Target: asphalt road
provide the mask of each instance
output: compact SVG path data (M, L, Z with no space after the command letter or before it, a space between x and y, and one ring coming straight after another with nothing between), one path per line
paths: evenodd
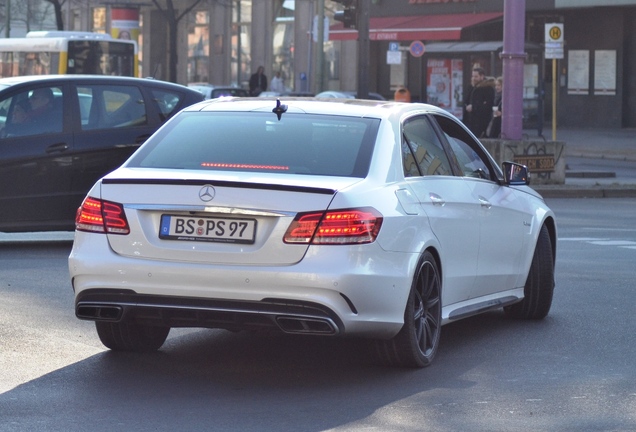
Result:
M0 431L328 431L636 431L636 295L633 284L636 255L636 202L632 199L548 199L558 217L559 231L555 298L550 316L539 322L513 321L498 311L444 326L439 354L433 366L418 371L378 367L369 361L365 343L357 340L267 335L209 330L173 330L162 351L148 355L112 353L103 349L90 323L77 320L73 314L72 295L66 262L70 244L0 244Z

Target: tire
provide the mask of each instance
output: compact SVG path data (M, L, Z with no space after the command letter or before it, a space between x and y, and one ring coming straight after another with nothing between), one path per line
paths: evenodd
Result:
M544 224L540 231L532 262L525 286L524 291L524 299L520 302L504 308L505 312L513 318L538 320L546 317L551 307L555 283L554 278L554 268L553 251L549 234L547 229Z
M437 264L434 258L430 252L425 252L422 257L417 267L407 303L404 318L404 325L398 334L390 340L376 342L376 352L380 361L391 366L421 368L431 364L437 352L441 333L441 281Z
M149 352L158 350L162 346L166 339L171 327L159 326L152 326L133 323L119 322L108 322L96 321L95 324L98 335L102 343L108 348L115 351Z

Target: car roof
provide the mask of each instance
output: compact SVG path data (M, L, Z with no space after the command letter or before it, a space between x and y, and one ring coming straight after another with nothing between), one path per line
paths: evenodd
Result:
M240 89L241 87L233 85L216 85L208 83L200 82L192 82L187 84L188 87L202 87L216 89Z
M316 98L304 97L244 97L242 98L228 98L207 100L187 107L183 111L199 111L208 112L212 111L239 112L271 112L277 105L279 100L281 105L286 105L288 113L309 113L313 114L361 117L387 118L396 116L400 117L407 114L426 113L432 113L452 117L448 112L438 107L428 104L373 100Z
M188 87L182 85L165 81L157 80L150 78L144 78L104 75L29 75L27 76L20 76L0 78L0 87L34 83L40 83L44 84L54 82L58 83L67 82L75 82L79 81L84 82L89 81L95 83L103 82L106 83L114 83L129 84L133 83L138 84L142 83L146 85L151 84L155 84L161 86L168 86L183 89Z

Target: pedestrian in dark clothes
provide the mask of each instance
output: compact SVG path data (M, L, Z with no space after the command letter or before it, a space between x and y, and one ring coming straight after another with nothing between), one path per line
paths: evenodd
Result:
M468 126L475 136L479 138L484 137L489 123L492 117L492 108L494 101L495 94L494 83L494 79L490 78L487 79L483 68L477 67L472 70L471 81L472 88L466 109L470 116Z

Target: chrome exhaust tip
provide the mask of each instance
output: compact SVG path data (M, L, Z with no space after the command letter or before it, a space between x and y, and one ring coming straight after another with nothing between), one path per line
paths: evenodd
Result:
M332 320L325 318L311 318L287 316L276 316L276 322L280 329L285 333L302 334L329 335L336 335L340 331Z
M89 305L79 304L76 309L76 315L79 319L99 321L119 321L123 313L123 309L121 306L105 305Z

